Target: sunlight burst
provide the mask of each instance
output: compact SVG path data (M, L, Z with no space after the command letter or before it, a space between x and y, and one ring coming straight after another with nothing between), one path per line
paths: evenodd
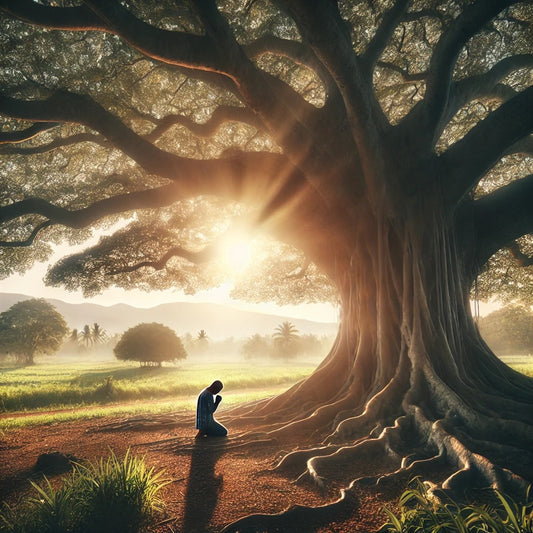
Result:
M249 242L238 238L230 238L225 246L225 261L229 269L235 274L239 274L247 267L250 262L251 255L250 244Z

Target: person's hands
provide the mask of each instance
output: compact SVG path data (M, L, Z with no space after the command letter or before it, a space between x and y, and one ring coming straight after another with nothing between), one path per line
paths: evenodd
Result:
M215 399L215 403L217 404L221 402L222 400L222 396L220 395L216 395Z

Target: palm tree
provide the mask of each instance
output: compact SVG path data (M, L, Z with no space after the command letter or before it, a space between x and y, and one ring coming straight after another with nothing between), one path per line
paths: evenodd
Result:
M198 349L200 353L204 353L207 350L209 342L209 338L205 330L203 329L202 329L198 332L196 342Z
M92 333L91 331L92 336L92 340L94 344L101 344L107 341L107 334L105 330L97 323L96 322L93 324Z
M299 338L299 333L296 327L290 321L286 321L275 328L275 331L273 335L275 343L279 350L281 356L286 359L297 354L297 341Z
M82 344L87 350L93 343L93 337L91 328L86 324L83 328L79 334L80 344Z
M73 328L69 337L69 342L75 344L79 343L78 342L78 339L79 333L77 328Z

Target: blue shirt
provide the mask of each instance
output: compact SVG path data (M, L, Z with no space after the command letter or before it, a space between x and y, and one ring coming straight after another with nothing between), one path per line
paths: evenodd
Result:
M196 423L196 428L205 432L211 423L212 424L214 419L213 414L215 410L214 396L207 390L205 389L199 394L197 402Z

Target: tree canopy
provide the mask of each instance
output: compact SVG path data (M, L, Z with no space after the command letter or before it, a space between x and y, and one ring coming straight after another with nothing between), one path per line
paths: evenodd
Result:
M186 358L187 354L180 339L172 329L159 323L142 323L127 330L122 336L114 348L114 353L117 358L121 360L139 361L141 363L155 363L160 366L163 361L173 361Z
M483 289L482 276L492 257L512 258L531 272L533 176L533 4L514 0L213 0L184 2L96 0L48 2L0 0L2 156L0 172L5 184L0 202L2 273L6 276L48 256L54 242L80 243L94 231L105 234L97 245L64 259L50 269L46 281L91 294L111 284L145 289L175 287L191 292L220 282L237 269L222 251L237 240L261 234L260 253L238 284L240 295L255 293L261 299L301 301L337 297L341 311L339 334L330 354L309 378L268 403L254 405L246 414L276 426L267 433L273 438L308 443L309 449L288 454L278 468L297 466L319 483L370 450L396 457L397 468L378 479L427 473L442 462L454 470L440 485L450 491L469 485L524 487L533 477L533 382L499 362L480 337L467 303L472 285ZM268 251L280 260L274 266L265 259Z
M50 304L43 299L30 299L16 303L6 311L0 314L0 352L14 355L19 362L30 365L34 363L34 356L41 354L53 354L61 347L63 340L69 331L63 316Z

